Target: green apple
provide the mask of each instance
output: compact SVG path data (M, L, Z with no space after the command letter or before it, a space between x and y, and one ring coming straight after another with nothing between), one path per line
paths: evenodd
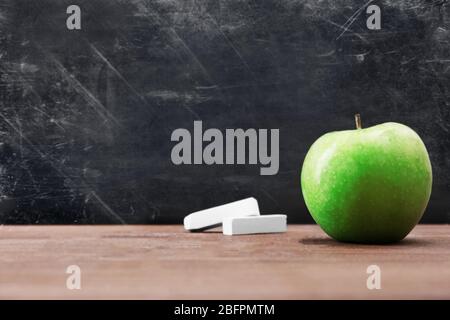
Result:
M387 243L401 240L412 230L422 217L430 197L432 185L432 169L427 150L419 135L407 126L392 122L361 129L359 115L356 115L357 129L327 133L321 137L312 145L305 158L301 174L301 186L305 202L313 218L328 235L339 241L363 243Z

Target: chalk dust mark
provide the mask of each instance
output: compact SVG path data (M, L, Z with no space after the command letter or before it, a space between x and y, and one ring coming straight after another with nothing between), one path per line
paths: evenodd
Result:
M0 118L4 120L6 124L8 124L15 132L19 134L22 138L29 146L34 151L43 159L46 159L52 168L62 177L68 180L72 184L74 184L74 180L68 175L64 173L61 169L54 165L56 162L56 160L40 151L28 138L24 136L20 129L15 126L4 114L0 112ZM123 224L126 222L111 209L95 192L87 185L83 179L81 179L79 184L83 189L81 190L90 190L83 192L88 195L92 195L105 209L110 215Z
M199 68L202 72L212 87L214 87L219 90L220 96L223 102L225 101L223 93L220 87L214 80L208 71L205 67L200 61L197 56L190 48L184 40L174 28L170 26L170 27L166 28L170 31L172 37L175 41L179 42L186 52L192 58L194 62ZM158 24L162 25L162 21L159 14L155 11L156 12L150 12L148 8L143 4L139 2L137 5L138 10L145 13L146 18L151 21L150 17L154 18Z
M60 62L49 52L43 49L40 45L36 44L36 46L43 52L44 56L48 58L57 68L57 69L67 82L81 95L88 101L88 103L104 120L112 122L119 126L121 126L120 122L116 119L98 99L85 87L74 77L70 74Z
M347 31L350 27L356 20L363 11L370 3L374 1L375 0L369 0L369 1L359 8L341 27L343 30L341 34L336 38L336 40L340 39Z
M113 217L123 224L126 224L124 220L116 213L115 213L113 209L106 204L97 194L95 191L91 191L90 195L92 195L100 204L106 211L108 213Z
M271 194L264 189L261 189L261 192L269 199L274 203L278 205L279 207L280 205L280 204L274 197L270 195Z
M90 43L90 47L111 70L122 80L131 91L143 101L145 102L145 97L138 92L126 79L112 64L94 45Z
M247 69L253 78L256 83L256 78L253 72L247 62L242 55L237 49L233 42L231 40L222 30L220 26L217 22L214 17L212 17L208 12L207 15L216 27L219 32L226 41L227 43L232 49L241 61L246 69Z
M369 43L369 41L359 33L357 33L347 29L347 30L342 26L328 19L320 19L326 22L339 28L345 30L342 32L346 32L356 36L364 42L367 43Z

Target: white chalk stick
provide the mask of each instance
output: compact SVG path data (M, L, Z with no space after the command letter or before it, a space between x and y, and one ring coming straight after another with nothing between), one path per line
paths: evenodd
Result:
M192 213L184 218L184 226L186 230L197 231L215 227L221 225L224 218L231 217L257 216L260 214L257 200L252 197L241 200Z
M223 223L223 235L240 235L247 234L270 233L276 233L285 232L287 229L287 219L286 215L274 214L276 215L264 215L248 217L232 217L224 218Z

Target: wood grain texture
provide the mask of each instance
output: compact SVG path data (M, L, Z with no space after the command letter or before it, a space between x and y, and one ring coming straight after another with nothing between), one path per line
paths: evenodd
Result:
M39 298L90 299L106 298L141 299L298 299L308 298L317 299L332 298L357 299L450 298L450 225L418 225L405 240L397 244L387 246L343 244L330 239L315 225L289 225L287 234L279 234L225 237L217 230L201 233L188 233L180 226L150 226L0 226L0 299L20 298L33 299ZM382 272L382 289L369 291L366 287L366 267L371 264L379 265ZM73 264L80 266L82 271L82 289L70 291L66 287L66 267Z

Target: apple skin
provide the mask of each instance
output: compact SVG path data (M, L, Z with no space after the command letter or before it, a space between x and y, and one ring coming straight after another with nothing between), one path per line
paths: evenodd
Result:
M390 122L367 128L326 133L312 145L305 158L301 174L301 186L305 202L313 218L328 235L339 241L361 243L389 243L399 241L405 237L421 219L430 197L432 185L432 169L427 150L419 135L410 128L402 124Z

